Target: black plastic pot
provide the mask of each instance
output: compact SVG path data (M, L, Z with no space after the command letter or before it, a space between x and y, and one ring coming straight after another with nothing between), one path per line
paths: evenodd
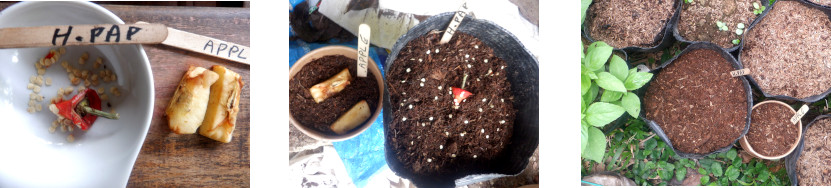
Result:
M813 2L810 0L799 0L802 1L804 3L809 4L813 6L822 8L824 12L830 16L831 16L831 6L827 6L818 4Z
M756 91L760 93L767 98L771 98L788 101L797 101L807 103L812 103L820 100L831 93L831 88L829 88L824 92L820 94L804 98L797 98L789 96L783 95L772 95L764 92L755 80L751 75L744 76L750 81L750 83ZM742 37L739 50L736 54L739 63L741 60L741 54L744 48L744 44L746 40L747 33L751 32L758 22L761 22L766 16L774 7L778 2L783 1L793 1L791 0L777 0L766 9L750 26ZM831 9L824 8L820 5L815 4L804 0L794 0L804 4L810 7L819 9L831 18Z
M802 137L796 149L789 156L785 157L785 165L787 173L791 182L793 186L798 186L799 184L797 172L796 173L797 167L797 163L802 151L804 147L804 138L805 134L810 127L817 121L822 119L831 118L831 115L822 115L818 116L802 129Z
M704 154L688 153L677 150L660 126L655 122L648 119L645 115L645 110L642 110L640 116L660 139L661 138L678 155L683 158L689 158L700 159L712 154L720 153L728 151L736 142L748 132L751 120L750 113L752 109L753 103L751 88L746 78L742 77L739 77L742 81L745 90L747 103L747 113L745 127L740 135L735 138L730 144L710 153ZM707 42L698 42L690 45L679 54L650 72L657 76L663 69L680 57L693 50L704 49L714 50L721 54L721 56L729 62L732 67L736 70L742 69L742 67L733 56L722 48L715 44ZM641 88L639 92L645 93L645 89L651 85L651 81ZM642 100L641 104L645 104Z
M677 23L673 24L672 31L673 35L677 41L685 43L706 42L711 42L709 41L692 41L688 40L681 36L679 32L678 31L678 27L680 24L680 15ZM769 4L771 4L766 0L762 0L760 5L767 7L763 12L763 13L757 16L749 25L748 30L759 20L770 10ZM739 45L730 48L726 48L725 50L732 53L736 51L741 47L743 43L740 42ZM679 10L679 16L682 10L683 12L683 4ZM743 33L742 37L742 39L744 35Z
M482 166L479 171L459 173L447 176L431 175L418 175L404 167L395 155L394 147L390 143L391 138L387 136L384 143L386 160L390 169L399 176L410 180L419 187L446 187L461 186L500 177L517 175L526 168L530 157L538 146L539 138L539 71L537 59L507 30L489 21L475 19L468 14L461 23L457 31L472 35L494 49L494 55L504 60L510 66L506 66L507 77L511 84L511 90L515 99L513 105L517 110L511 142L499 157L487 166ZM394 61L401 50L412 40L435 30L444 30L456 12L447 12L430 17L409 30L406 34L398 39L386 61L387 75L394 65ZM392 135L389 123L394 122L391 111L383 114L385 135ZM390 90L385 86L383 106L387 109L393 109L390 105Z
M678 22L681 9L681 4L684 0L676 0L674 6L676 10L659 33L661 33L655 38L660 40L656 45L649 47L644 47L632 46L620 48L615 48L615 50L622 50L628 53L639 52L643 52L645 53L658 51L670 46L674 41L675 39L672 35L672 30L675 26L674 25ZM581 34L591 43L597 41L590 36L590 32L588 32L586 22L584 22L581 28ZM591 3L590 7L594 4L595 3ZM588 12L586 18L588 20Z

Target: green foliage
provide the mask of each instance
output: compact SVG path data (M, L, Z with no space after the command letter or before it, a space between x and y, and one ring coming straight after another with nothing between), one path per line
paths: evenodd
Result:
M742 41L739 39L735 39L733 41L732 39L732 43L735 45L737 45Z
M587 10L589 6L592 2L592 0L581 0L581 25L582 25L585 19L585 15Z
M744 163L742 157L735 148L723 153L714 154L701 159L684 159L675 154L668 145L667 145L651 132L642 120L630 118L626 126L609 132L608 143L609 147L600 160L583 159L581 173L585 175L592 174L593 170L617 172L633 180L638 185L669 185L672 180L681 182L686 178L700 175L698 182L702 185L743 185L747 186L766 185L790 185L783 161L774 162L758 160L754 158ZM605 167L597 170L596 167ZM777 169L774 173L771 169Z
M729 29L727 25L726 24L726 23L720 21L716 21L717 27L720 29L718 30L724 31L728 31Z
M686 4L687 3L692 3L695 1L691 0L684 0Z
M632 117L638 117L640 110L640 98L631 91L641 88L652 78L652 74L647 72L638 72L636 68L629 69L624 59L616 55L612 55L613 48L604 42L596 42L591 44L585 52L581 52L581 157L599 162L604 155L606 147L606 138L600 129L627 113ZM598 93L600 97L598 102Z
M766 8L766 6L763 6L756 2L752 3L754 10L753 8L753 13L756 15L758 15L764 12ZM773 0L771 0L770 2L772 5L773 1Z

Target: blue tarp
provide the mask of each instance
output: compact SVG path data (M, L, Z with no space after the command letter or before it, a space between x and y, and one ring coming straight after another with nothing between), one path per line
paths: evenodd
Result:
M387 167L384 154L384 139L382 118L384 110L367 130L354 138L344 141L333 143L335 149L342 160L349 176L355 185L359 188L365 187L371 177ZM315 49L332 45L342 45L357 48L357 40L353 40L348 42L342 42L334 39L327 43L307 43L301 40L289 41L289 68L305 54ZM385 48L371 47L369 56L374 60L381 71L383 76L384 68L383 63L386 59L387 55ZM290 32L290 36L294 34Z

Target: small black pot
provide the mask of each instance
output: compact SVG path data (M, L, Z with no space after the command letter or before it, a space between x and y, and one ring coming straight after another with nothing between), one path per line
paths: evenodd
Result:
M760 93L767 98L771 98L788 101L797 101L807 103L812 103L820 100L831 93L831 88L820 94L804 98L797 98L789 96L783 95L772 95L765 92L760 88L758 84L752 76L748 75L744 76L750 81L750 83L756 91ZM741 54L744 48L744 44L746 40L745 36L756 26L758 22L761 22L768 13L773 9L777 2L784 1L792 1L790 0L777 0L766 9L748 28L746 33L742 35L741 42L739 46L738 52L736 55L739 63L741 60ZM803 0L795 0L808 6L822 10L831 19L831 9L825 8L819 5Z
M708 41L692 41L688 40L681 36L679 32L678 31L678 26L680 25L680 15L679 18L679 19L677 23L673 25L672 32L676 40L684 43L705 42L710 42ZM751 24L747 27L749 32L749 28L750 28L759 20L770 10L769 1L767 0L762 0L762 2L760 5L767 7L763 12L763 13L757 16ZM742 36L742 42L738 43L740 44L730 48L728 48L725 50L732 53L736 51L742 46L743 42L743 38L744 34ZM682 9L679 9L679 16L681 10L682 12L684 8L680 8Z
M656 38L660 38L660 41L655 46L649 47L644 47L632 46L620 48L615 48L615 50L622 50L627 53L640 52L646 53L659 51L669 46L673 43L675 39L672 35L672 30L678 22L681 9L681 5L684 0L676 0L674 6L676 10L659 33L660 33ZM582 35L591 43L596 42L596 40L591 37L586 24L585 21L582 26L581 31Z
M796 173L797 167L797 163L802 151L804 147L804 138L805 134L810 127L817 121L822 119L831 118L831 115L822 115L818 116L803 128L802 132L802 136L798 145L796 149L789 156L785 157L785 165L787 173L791 182L793 186L798 186L799 184L797 172Z
M745 90L747 102L747 115L745 127L740 135L737 137L728 145L715 151L705 154L687 153L676 150L674 146L662 128L655 122L646 117L643 109L640 116L654 132L659 137L678 155L683 158L688 158L699 159L714 154L729 151L736 142L748 132L751 120L750 113L752 109L753 103L751 88L746 78L742 77L739 77L742 81ZM722 57L728 61L735 70L743 69L733 56L722 48L715 44L707 42L698 42L690 45L679 54L650 72L656 75L660 73L664 68L673 62L678 58L693 50L702 49L707 49L714 50L720 53ZM645 89L649 87L650 83L641 88L639 92L645 93ZM641 104L644 104L642 96L641 100L642 100Z
M525 169L531 156L538 146L539 138L539 65L537 60L522 44L515 36L505 29L489 21L476 19L469 15L461 22L457 30L475 37L494 49L494 55L504 60L510 66L506 66L507 77L511 85L511 90L514 96L514 107L517 111L510 145L508 145L503 153L488 166L484 166L475 172L466 172L454 174L449 176L429 175L423 176L407 170L395 155L394 147L390 144L391 138L387 136L384 143L386 160L391 170L399 176L410 180L419 187L450 187L467 185L500 177L517 175ZM447 12L430 17L409 30L406 34L400 37L394 46L386 61L386 74L388 75L393 66L399 52L412 40L435 30L444 30L456 12ZM394 122L391 111L383 114L385 135L393 135L389 126L389 122ZM390 90L385 86L383 104L386 109L393 109L390 104Z

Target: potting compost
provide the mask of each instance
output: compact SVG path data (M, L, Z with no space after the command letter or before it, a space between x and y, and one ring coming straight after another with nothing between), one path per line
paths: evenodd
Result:
M824 6L831 7L831 0L807 0L810 2L818 4Z
M791 123L790 118L795 114L788 107L775 103L766 103L753 109L751 119L751 126L746 136L747 141L756 152L765 156L779 156L788 152L794 145L797 141L799 134L798 125Z
M586 15L586 21L587 29L591 37L597 41L603 41L615 48L622 48L631 46L644 47L651 47L659 44L663 36L663 32L667 23L673 16L676 10L674 5L676 5L674 0L641 0L633 2L629 0L594 0Z
M831 171L831 149L831 143L828 139L828 135L831 135L831 119L827 118L823 119L817 120L809 127L808 127L804 135L803 148L797 162L797 175L800 185L807 186L831 185L831 179L828 175Z
M751 24L757 16L754 12L753 2L760 6L762 2L759 0L708 0L706 1L694 1L691 3L683 3L679 21L677 25L678 34L684 39L688 41L704 41L714 43L725 49L738 45L731 42L736 39L741 39L741 35L736 33L737 28L742 30L742 34ZM717 25L718 22L724 23L727 30L721 30Z
M506 63L492 54L494 50L472 36L458 31L447 44L438 45L442 33L427 34L410 41L400 52L389 72L387 82L392 108L388 109L392 113L394 121L388 123L394 135L387 135L395 149L397 158L407 167L417 174L431 174L450 175L461 172L474 172L498 158L506 146L510 144L516 110L512 106L513 96L510 89L511 83L507 80L505 71ZM473 94L461 101L457 107L454 103L454 95L459 95L451 87L461 88Z
M362 100L366 101L370 107L370 111L374 113L375 107L377 107L380 94L378 90L378 85L372 72L368 72L367 77L360 78L356 76L357 60L340 55L335 56L325 56L318 59L314 60L305 66L296 74L294 78L290 79L289 94L290 111L297 121L310 128L323 133L332 135L336 134L329 127L335 120L357 103ZM314 85L327 79L346 68L348 68L352 78L349 84L342 91L327 99L319 103L315 102L308 89Z
M709 49L696 49L683 54L661 70L651 83L646 92L644 99L644 108L646 118L657 123L666 134L676 150L687 153L706 154L730 145L738 139L745 127L748 110L747 94L742 81L738 78L734 78L730 74L734 69L729 62L716 51Z
M831 21L826 14L818 8L814 8L797 1L778 1L761 21L748 31L744 39L744 45L739 59L745 68L750 69L750 76L762 91L769 95L782 95L800 99L819 95L831 88L831 61ZM821 97L814 97L818 101Z

